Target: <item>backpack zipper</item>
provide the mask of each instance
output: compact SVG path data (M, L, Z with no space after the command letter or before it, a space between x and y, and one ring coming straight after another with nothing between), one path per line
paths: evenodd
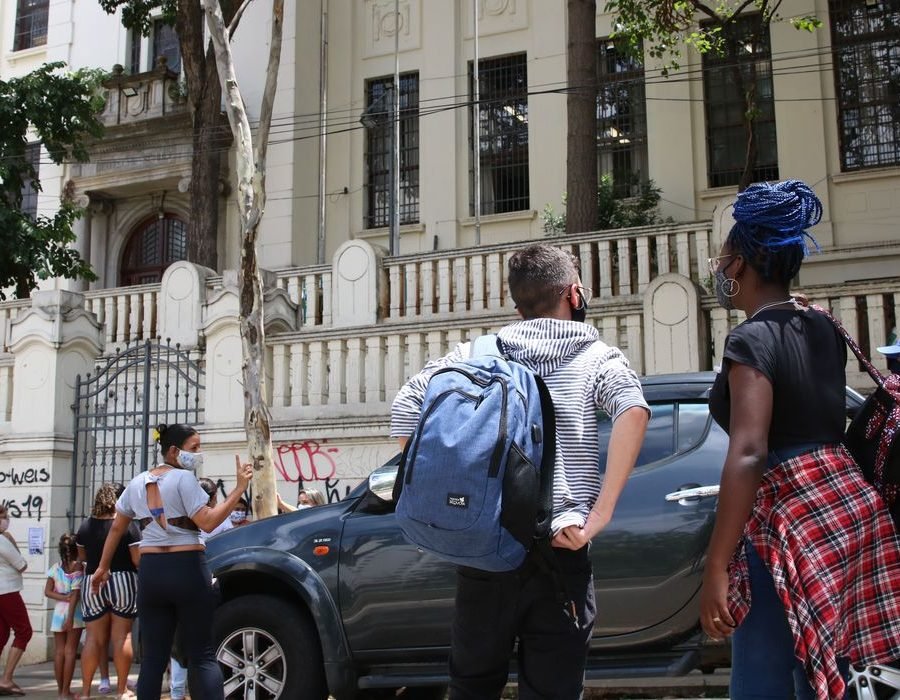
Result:
M431 413L451 394L458 394L472 401L477 403L480 397L472 395L457 389L453 389L444 392L437 397L422 417L420 424L424 425ZM416 434L416 440L408 460L409 468L406 473L405 482L407 484L411 483L413 470L413 466L421 437L421 431Z

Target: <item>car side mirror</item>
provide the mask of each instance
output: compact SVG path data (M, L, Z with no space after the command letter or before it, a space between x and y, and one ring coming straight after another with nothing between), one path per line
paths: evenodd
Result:
M398 470L398 464L391 460L392 463L386 464L376 469L369 475L368 482L368 489L378 500L386 504L393 504L393 492Z

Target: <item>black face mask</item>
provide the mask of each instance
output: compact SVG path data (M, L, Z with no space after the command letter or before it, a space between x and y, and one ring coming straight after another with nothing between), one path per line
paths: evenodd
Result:
M578 297L580 303L577 308L572 309L572 320L578 322L585 322L586 319L587 305L581 291L577 291Z

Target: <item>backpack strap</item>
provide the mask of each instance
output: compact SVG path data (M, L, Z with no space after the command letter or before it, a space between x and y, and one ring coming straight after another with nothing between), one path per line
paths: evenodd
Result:
M481 335L471 342L470 349L470 357L491 356L504 357L499 346L499 337L495 334Z
M809 307L824 315L836 328L859 361L863 365L878 387L884 389L886 379L882 373L875 367L864 353L855 340L836 318L828 311L821 306L813 304Z

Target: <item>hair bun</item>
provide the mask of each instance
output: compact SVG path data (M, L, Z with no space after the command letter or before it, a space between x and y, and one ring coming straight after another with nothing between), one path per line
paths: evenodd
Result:
M160 435L164 434L168 428L167 424L162 423L157 425L156 430Z
M797 234L818 223L822 216L822 206L819 199L807 184L799 180L787 180L773 183L755 183L739 194L735 203L733 215L735 220L742 225L766 228L783 235Z

